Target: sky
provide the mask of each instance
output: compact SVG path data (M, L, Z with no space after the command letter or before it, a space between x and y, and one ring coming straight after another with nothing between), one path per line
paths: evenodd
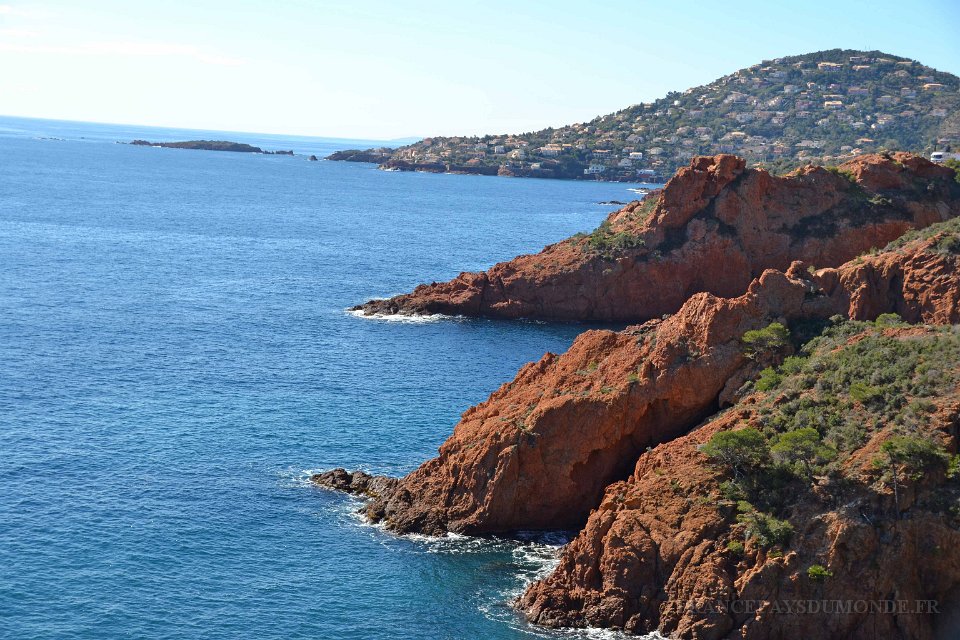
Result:
M960 0L807 0L803 2L549 1L518 1L274 0L0 0L0 115L191 128L385 140L409 137L523 132L582 121L701 84L763 60L832 48L877 49L960 75Z

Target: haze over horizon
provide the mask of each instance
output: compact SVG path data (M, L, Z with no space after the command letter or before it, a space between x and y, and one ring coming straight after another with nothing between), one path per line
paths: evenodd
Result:
M877 50L914 59L945 72L960 73L960 44L954 34L960 19L960 5L946 0L918 2L807 2L801 10L752 1L721 7L662 6L656 3L613 2L588 9L571 2L514 6L498 1L462 7L424 1L402 7L382 0L321 6L302 0L271 6L252 0L208 2L195 6L183 1L131 5L115 0L98 0L80 8L64 0L37 0L0 3L0 111L3 115L173 127L384 140L426 136L524 132L581 121L705 83L763 60L833 48Z

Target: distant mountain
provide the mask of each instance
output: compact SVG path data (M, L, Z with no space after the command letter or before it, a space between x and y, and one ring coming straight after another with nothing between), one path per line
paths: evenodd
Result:
M837 49L765 61L702 86L670 94L651 103L643 103L582 123L516 135L488 135L480 137L434 137L392 150L342 152L332 159L379 162L384 169L630 181L662 181L696 155L732 153L745 157L750 164L782 170L808 163L833 164L862 153L883 150L900 150L924 153L960 145L960 78L908 59L881 52Z

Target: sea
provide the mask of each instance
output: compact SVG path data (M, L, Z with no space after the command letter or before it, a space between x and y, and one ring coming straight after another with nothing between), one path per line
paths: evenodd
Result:
M401 476L433 456L467 407L482 401L527 362L567 348L584 325L454 318L368 319L347 312L349 306L483 268L594 227L615 207L600 202L631 199L636 185L378 171L374 165L311 160L307 157L378 142L109 125L0 117L0 637L13 639L190 638L482 639L616 637L599 630L549 631L529 625L509 604L531 580L549 573L569 532L522 532L511 538L395 536L363 521L357 499L311 486L309 475L335 466ZM137 138L157 141L221 138L294 153L293 157L122 145Z

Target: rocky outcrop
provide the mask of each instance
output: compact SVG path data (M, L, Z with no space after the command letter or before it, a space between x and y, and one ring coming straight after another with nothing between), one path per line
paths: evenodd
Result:
M864 256L837 269L824 269L816 272L816 280L828 295L836 299L839 309L852 319L869 319L888 312L896 313L909 323L960 324L960 298L957 294L957 256L960 252L959 226L956 221L931 227L911 241L908 236L887 251L873 255Z
M261 148L243 143L224 141L200 140L177 142L151 142L139 139L131 142L132 145L197 150L224 151L246 153L265 153ZM292 151L288 153L292 156Z
M755 392L749 383L763 368L791 353L793 345L772 343L748 353L746 333L780 321L800 334L837 313L862 321L895 312L916 326L897 326L886 321L821 350L830 355L860 342L867 333L908 343L946 334L928 325L956 323L960 301L960 222L959 218L912 232L879 252L861 256L835 268L820 268L796 260L785 272L766 270L740 296L725 298L702 292L691 296L676 314L618 331L587 331L562 355L549 354L525 367L486 401L466 411L437 456L404 478L391 479L337 470L314 476L316 484L366 496L368 517L398 532L485 534L523 529L579 529L554 573L532 585L517 603L534 623L552 626L603 626L638 632L660 631L679 638L761 640L789 638L954 638L939 628L952 622L930 611L960 602L960 523L952 506L960 501L960 483L948 482L944 472L903 476L896 499L874 465L882 443L895 434L921 433L955 454L960 425L960 339L949 351L929 352L926 384L947 380L946 386L921 402L901 395L897 406L909 409L904 420L871 413L870 400L844 400L863 436L831 472L806 483L771 475L770 486L781 493L783 515L795 530L790 544L757 544L728 492L730 476L707 460L700 447L716 433L750 427L769 432L775 410L792 416L790 404L804 393L818 393L818 374L783 391ZM722 193L727 179L721 168L700 177L699 198L674 197L659 228L688 227L712 192ZM858 180L905 189L903 170L880 160L862 165ZM797 615L794 608L811 602L827 611ZM882 385L887 371L858 379ZM806 406L813 424L822 416L815 403ZM835 614L846 605L867 609Z
M380 495L393 489L398 481L397 479L383 476L374 476L358 470L350 472L342 468L332 470L315 474L310 477L311 482L318 486L346 493L371 497Z
M467 410L437 456L395 484L368 493L374 497L366 513L396 531L441 534L447 531L477 534L525 529L572 528L580 527L608 484L626 477L638 456L647 448L682 435L701 419L736 400L740 388L772 359L784 356L785 352L747 354L742 338L746 332L777 322L789 324L847 314L856 319L870 319L892 311L913 322L948 323L956 317L960 296L957 255L942 248L960 245L959 224L955 221L937 225L886 252L854 260L838 268L815 271L798 261L785 273L768 269L738 298L721 298L705 292L692 296L677 314L619 331L587 331L562 355L550 354L522 368L514 380L493 393L487 401Z
M746 331L761 328L775 320L809 314L827 317L832 312L827 297L810 297L810 283L769 270L742 296L730 300L703 293L693 296L676 315L622 331L589 331L581 335L563 356L549 355L521 369L514 381L501 387L485 402L468 410L435 457L369 504L367 515L396 531L440 534L449 531L474 534L527 529L579 528L610 482L624 478L642 450L680 435L717 408L720 396L732 379L741 383L762 364L746 355L740 339Z
M641 455L629 480L612 484L582 531L564 550L559 566L550 576L533 584L518 602L531 621L550 626L601 626L641 633L656 630L676 638L762 640L789 638L872 640L933 638L940 619L933 615L952 607L953 591L960 583L960 524L936 506L958 498L960 488L935 475L910 487L909 504L899 504L906 514L892 518L892 495L878 487L871 462L876 449L868 446L853 454L845 466L855 470L841 483L822 478L814 488L788 487L798 497L788 515L795 531L785 550L771 550L745 539L745 527L736 517L735 503L723 498L722 475L698 449L717 432L763 424L754 398L689 433ZM955 451L960 402L956 390L940 398L927 433ZM935 333L932 329L887 331L909 341ZM870 442L882 441L894 431L887 425ZM807 573L814 564L826 568L820 579Z
M742 294L753 279L769 268L784 270L796 259L822 268L837 266L874 247L882 247L912 228L922 227L960 215L960 185L953 181L953 171L912 155L896 154L862 156L834 170L809 166L781 178L757 169L746 169L743 160L729 155L695 158L687 168L679 170L662 191L613 213L593 234L573 238L548 247L538 254L522 256L480 273L463 273L452 281L419 286L411 293L358 306L366 314L432 314L611 322L639 322L677 311L688 298L701 291L730 298Z

